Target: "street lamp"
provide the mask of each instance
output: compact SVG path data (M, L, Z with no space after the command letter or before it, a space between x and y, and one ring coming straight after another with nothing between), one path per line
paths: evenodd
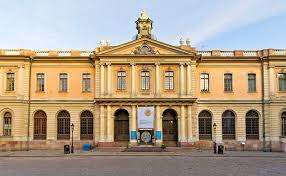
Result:
M214 135L213 139L214 137L213 142L213 146L214 154L218 153L217 152L217 148L216 139L216 130L217 124L215 123L213 123L213 127Z
M71 149L71 153L74 153L74 149L73 140L73 134L74 128L74 124L72 122L71 126L72 136Z

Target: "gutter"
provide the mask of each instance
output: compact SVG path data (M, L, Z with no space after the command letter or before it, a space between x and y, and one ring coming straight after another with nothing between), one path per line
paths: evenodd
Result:
M30 129L29 131L30 127L30 119L31 103L31 71L32 67L33 57L30 56L29 59L29 80L28 95L28 109L27 124L27 149L29 152L30 148Z
M265 97L264 94L265 92L264 87L265 89L264 74L264 57L260 57L261 61L261 73L262 89L262 101L261 99L262 105L262 112L263 128L263 150L264 152L268 151L266 149L265 128L265 100L264 102Z

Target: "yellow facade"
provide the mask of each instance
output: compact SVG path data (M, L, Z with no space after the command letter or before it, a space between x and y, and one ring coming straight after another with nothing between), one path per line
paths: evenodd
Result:
M74 124L74 138L76 147L80 147L84 142L103 147L126 145L129 140L132 145L139 145L134 135L138 135L137 120L137 107L151 106L155 108L154 131L154 145L169 144L162 128L166 128L165 113L169 109L176 113L176 123L177 137L175 145L191 147L210 148L213 141L224 144L228 149L241 149L245 142L245 149L253 150L268 149L278 151L285 150L285 139L282 131L283 125L282 114L286 109L286 91L280 91L278 74L286 73L286 50L268 49L253 51L199 51L187 44L183 43L179 46L173 46L153 39L151 33L152 21L143 14L137 21L138 34L136 40L116 46L102 44L93 51L38 51L22 49L0 50L0 148L4 150L26 149L59 148L70 143L70 139L59 139L59 126L58 115L61 110L66 110L70 116L70 124ZM119 122L115 120L117 109L124 109L128 114L129 136L128 141L118 141L122 136L116 135L116 126ZM234 139L223 139L222 115L227 109L235 114ZM247 139L246 115L249 110L254 110L259 115L257 139ZM93 114L92 138L84 139L81 135L81 113L87 110ZM206 110L211 114L210 132L211 138L207 139L200 139L199 113ZM35 139L35 113L40 110L44 111L46 115L46 133L44 139ZM4 117L5 112L11 112L11 134L6 136ZM15 73L14 91L7 91L7 73ZM59 73L67 73L67 91L60 91ZM256 91L249 92L248 74L256 74ZM126 77L125 90L118 89L118 72L124 72ZM209 75L208 91L202 91L201 84L201 76L204 72ZM83 91L83 73L90 73L90 91ZM142 71L148 71L150 80L146 91L142 89ZM224 91L226 73L232 74L232 91ZM166 89L166 72L173 71L173 89ZM37 73L44 73L44 91L39 91L37 87Z

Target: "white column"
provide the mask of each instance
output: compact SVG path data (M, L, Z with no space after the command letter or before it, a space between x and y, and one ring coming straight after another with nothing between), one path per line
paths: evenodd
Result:
M104 87L105 83L105 68L104 63L100 63L100 92L101 96L104 96L105 89L105 85Z
M185 74L184 67L185 63L180 63L180 94L182 97L185 93Z
M131 63L131 96L134 97L136 96L136 82L134 81L136 81L135 66L136 66L135 63Z
M186 94L189 95L191 94L191 80L192 82L191 78L192 80L191 73L191 66L189 62L187 65L187 76L186 74L187 82L187 89Z
M162 128L162 120L160 112L160 106L158 105L156 105L156 129L155 133L156 145L159 146L162 144L163 137Z
M109 105L107 105L107 142L113 142L114 140L114 118L113 120L112 115L111 106Z
M188 142L193 142L192 133L192 128L193 130L192 125L192 107L193 106L189 105L187 107L187 115L188 113L187 118L187 123L188 123L187 128L188 130L187 129L188 135Z
M136 112L136 106L134 105L132 105L132 113L131 120L130 135L130 142L132 143L136 143L137 141L137 128L136 121L137 123Z
M100 108L100 142L104 142L105 140L105 109L104 105L101 105Z
M155 64L156 68L155 66L156 70L156 96L159 97L160 95L160 64L161 63L157 62Z
M112 80L111 75L112 74L111 71L111 63L108 63L107 66L107 92L108 96L111 96L112 92L111 91Z
M184 142L186 142L186 137L185 133L186 135L185 131L186 133L185 124L185 119L186 121L185 114L185 106L183 105L181 105L181 110L180 125L180 138L179 138L181 143Z

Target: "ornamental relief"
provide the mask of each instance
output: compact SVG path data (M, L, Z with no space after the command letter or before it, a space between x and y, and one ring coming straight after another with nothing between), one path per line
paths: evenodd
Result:
M141 46L134 48L136 49L132 51L131 54L138 55L150 55L161 54L157 51L155 51L155 48L150 46L145 43L144 42Z

